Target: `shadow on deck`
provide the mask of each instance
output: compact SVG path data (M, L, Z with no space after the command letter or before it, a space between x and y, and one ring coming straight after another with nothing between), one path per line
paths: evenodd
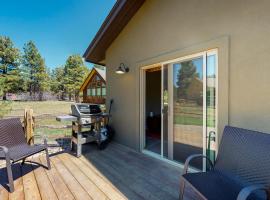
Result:
M93 199L109 199L113 200L130 199L136 199L174 200L178 199L179 189L179 180L181 173L181 169L151 157L134 151L124 146L114 143L110 143L106 149L102 151L98 150L95 144L85 145L83 155L79 158L74 157L70 152L60 152L51 156L52 166L51 171L34 163L28 163L22 166L19 164L13 164L13 170L15 182L15 193L8 193L7 186L6 171L4 167L0 169L0 200L15 199L23 199L27 200L42 199L56 200L61 199L65 200L72 199L82 200ZM40 155L31 158L31 161L45 163L44 155ZM188 199L197 199L188 194Z

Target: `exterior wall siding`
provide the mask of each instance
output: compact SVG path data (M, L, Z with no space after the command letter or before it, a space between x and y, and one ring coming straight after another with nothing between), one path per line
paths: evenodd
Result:
M226 0L171 0L167 1L159 0L147 0L106 52L107 78L107 99L115 99L112 111L112 122L116 132L116 140L135 149L139 150L140 111L140 94L139 87L140 83L139 70L141 66L168 60L211 48L219 47L219 70L228 67L228 74L224 71L224 77L220 76L219 80L228 84L228 90L219 90L221 100L227 98L228 106L221 111L229 113L227 123L231 125L261 131L270 132L270 77L270 65L268 61L270 53L270 17L269 13L270 1L266 0ZM130 68L130 72L124 75L115 75L115 70L122 61Z

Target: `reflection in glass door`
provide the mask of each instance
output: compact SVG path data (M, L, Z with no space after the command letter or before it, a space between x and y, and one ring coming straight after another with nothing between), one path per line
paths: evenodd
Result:
M215 155L215 140L217 123L216 116L216 91L217 52L215 51L203 52L189 57L181 58L171 62L168 62L163 65L163 111L169 110L163 114L163 156L175 161L182 163L184 163L187 157L193 154L202 154L210 156L214 161ZM190 164L194 167L201 169L207 167L202 164L202 160L196 160ZM167 73L168 78L164 78Z
M206 140L207 138L206 145L206 154L214 163L215 159L217 147L216 145L217 143L217 91L217 69L218 71L217 64L217 51L208 51L206 57Z
M172 78L171 89L171 95L172 99L170 103L171 103L172 114L171 119L172 127L171 134L171 159L179 162L184 163L188 156L192 154L203 154L203 102L204 104L203 97L203 55L195 58L174 63L171 64L171 68L170 70ZM201 162L197 160L198 161L192 164L198 168L202 168Z

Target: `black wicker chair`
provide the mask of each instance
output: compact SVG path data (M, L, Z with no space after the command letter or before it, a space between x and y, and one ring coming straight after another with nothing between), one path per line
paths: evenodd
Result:
M225 127L215 165L213 165L209 159L202 155L192 155L186 160L182 176L180 182L180 194L179 199L182 200L184 195L185 187L187 185L199 195L201 199L216 200L261 200L270 199L269 195L270 187L270 134L267 134L249 130L228 126ZM190 161L195 158L199 158L200 157L206 159L209 164L210 168L207 172L187 173Z
M22 164L24 164L26 158L42 151L46 151L47 165L48 169L51 169L46 139L44 139L44 144L36 145L30 145L30 143L35 137L29 138L31 139L27 143L22 125L19 118L13 118L11 119L6 119L0 120L0 159L6 159L6 165L9 184L10 192L13 192L14 190L13 176L12 173L11 164L16 162L22 160ZM40 137L42 136L37 136Z

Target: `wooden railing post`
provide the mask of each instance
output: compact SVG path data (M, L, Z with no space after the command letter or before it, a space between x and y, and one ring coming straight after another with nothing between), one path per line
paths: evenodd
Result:
M34 133L34 122L33 109L25 109L24 116L24 124L25 136L27 140L28 142L29 140L33 135ZM33 141L33 139L31 143L32 145Z

